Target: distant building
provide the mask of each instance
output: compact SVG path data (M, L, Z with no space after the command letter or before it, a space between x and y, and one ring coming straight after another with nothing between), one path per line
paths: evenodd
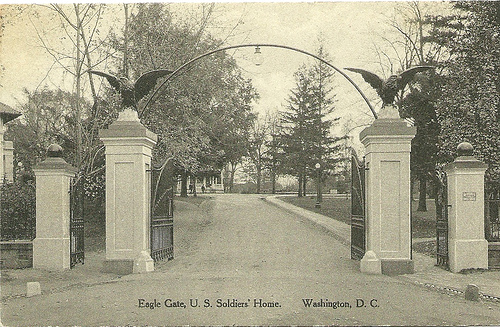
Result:
M189 185L195 185L196 191L197 194L208 193L224 193L223 176L222 172L217 170L207 170L198 172L196 177L196 181L189 175L187 181L188 189L188 193L191 193L195 190ZM180 192L181 188L181 182L179 179L177 187L177 191Z
M2 183L5 177L9 181L13 181L13 141L4 141L5 124L14 119L20 116L21 114L9 106L0 102L0 183Z

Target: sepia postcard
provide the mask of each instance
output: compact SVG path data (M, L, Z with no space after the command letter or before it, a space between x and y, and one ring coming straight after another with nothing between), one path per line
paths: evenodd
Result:
M0 130L1 298L0 325L11 326L317 326L498 326L500 322L500 134L499 113L500 43L499 2L385 1L266 2L16 3L0 5Z

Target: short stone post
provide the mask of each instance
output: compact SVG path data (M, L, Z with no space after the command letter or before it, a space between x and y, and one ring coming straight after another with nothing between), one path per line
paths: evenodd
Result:
M447 174L448 188L448 236L449 266L452 272L458 272L464 269L475 268L488 268L488 243L485 238L484 223L484 174L488 166L473 157L473 147L469 142L463 142L457 147L458 157L444 168Z
M4 134L5 126L4 128L3 116L2 118L0 114L0 184L2 184L5 176L4 165L5 167L4 160Z
M148 130L140 123L136 111L131 109L125 109L119 116L118 120L111 124L108 129L100 131L100 137L105 146L106 166L106 260L104 264L104 271L123 274L148 272L154 270L154 263L150 255L150 174L152 149L156 142L157 138L155 134Z
M59 145L53 144L48 149L48 158L33 168L36 178L36 237L33 242L33 267L51 270L61 270L70 269L70 186L71 178L75 176L76 169L66 162L62 157L62 149Z
M3 164L4 168L4 172L7 182L13 182L14 178L14 166L13 168L14 153L13 155L14 149L13 142L11 141L4 141L3 152L4 150L4 159L5 159Z
M416 127L409 127L404 120L399 118L397 110L391 106L385 106L380 113L380 118L360 133L360 139L365 147L366 187L366 253L360 264L361 271L367 273L381 273L390 275L399 274L413 273L414 269L411 253L410 168L410 161L411 141L415 135Z

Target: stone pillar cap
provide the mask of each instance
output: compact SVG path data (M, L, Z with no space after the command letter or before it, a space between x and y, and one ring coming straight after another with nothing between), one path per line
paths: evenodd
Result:
M68 163L62 158L58 157L48 157L47 159L40 163L36 165L33 169L35 172L43 170L65 171L69 173L76 173L77 169Z
M457 151L458 157L452 162L446 165L444 168L446 171L454 169L467 168L478 168L487 169L488 165L477 159L473 155L473 151L474 149L471 143L467 142L461 142L457 147Z
M57 157L62 158L63 149L60 145L56 144L52 144L48 147L47 152L47 156L50 157Z
M64 171L71 173L76 173L77 169L72 166L65 161L62 156L63 154L63 149L60 145L56 144L51 144L47 150L47 159L35 166L33 169L35 172L43 170Z
M157 135L146 128L141 123L137 116L137 111L130 109L126 109L120 113L118 119L109 126L108 129L104 129L99 131L100 138L124 138L145 137L150 139L154 142L158 141L157 140Z
M363 144L363 140L370 136L405 136L413 138L416 133L416 126L409 126L402 118L394 119L382 118L384 119L376 119L372 124L361 131L359 137Z
M462 156L473 156L473 147L471 143L467 142L461 142L457 147L457 152L459 157Z

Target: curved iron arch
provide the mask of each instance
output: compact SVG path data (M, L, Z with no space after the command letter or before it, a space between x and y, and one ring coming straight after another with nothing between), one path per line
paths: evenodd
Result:
M351 83L367 104L376 120L378 116L373 107L366 96L352 79L342 71L322 58L315 55L304 50L284 45L271 44L267 44L245 44L229 46L221 48L216 49L205 53L194 58L188 61L180 66L175 70L158 86L142 108L142 110L139 114L139 118L142 116L155 96L157 95L159 91L165 84L179 73L183 69L187 66L194 62L217 52L233 49L247 47L266 47L279 48L286 49L301 53L312 57L322 62L328 66L332 68L340 74Z

